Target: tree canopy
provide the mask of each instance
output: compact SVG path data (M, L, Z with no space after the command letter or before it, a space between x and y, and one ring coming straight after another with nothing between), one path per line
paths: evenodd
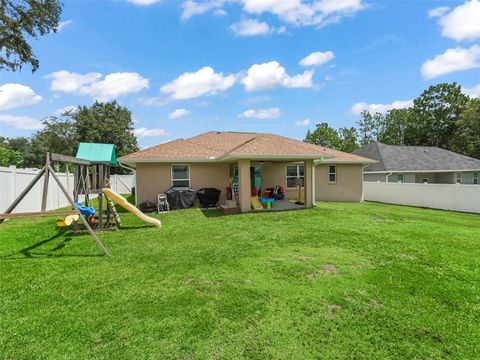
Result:
M59 0L0 0L0 70L5 69L15 71L21 68L23 64L30 64L33 72L39 67L39 61L35 55L29 42L32 39L36 39L51 32L56 32L59 22L62 9L62 5Z
M10 145L7 139L3 137L0 137L0 166L11 166L9 165L21 166L23 161L23 157L21 153L10 148Z
M138 150L138 145L137 140L133 132L133 123L131 113L127 108L120 105L115 101L105 103L95 102L91 107L81 106L75 111L68 113L75 125L77 140L80 142L86 142L107 143L115 145L118 157Z
M449 84L444 83L431 86L413 101L413 107L402 109L393 109L383 114L378 112L372 113L367 110L362 111L356 127L335 129L324 123L318 124L313 132L309 130L304 141L348 152L374 141L395 145L416 145L435 146L458 152L473 157L480 158L480 100L470 98L462 93L461 87L455 83Z
M44 165L46 152L53 152L71 156L75 156L79 142L90 142L114 144L119 157L138 150L138 143L133 131L133 123L130 111L115 101L106 103L95 102L91 107L81 106L74 111L70 111L58 116L53 116L43 120L43 129L33 134L30 139L22 137L9 139L0 139L0 145L21 155L21 166L30 167L38 168ZM16 165L13 160L9 160L9 165ZM13 159L4 155L5 159Z

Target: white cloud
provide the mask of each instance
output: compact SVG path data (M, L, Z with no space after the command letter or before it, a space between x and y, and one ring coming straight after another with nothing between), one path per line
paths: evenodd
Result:
M88 95L100 101L107 101L120 96L138 92L141 90L149 87L149 81L137 73L120 72L108 74L101 81L102 74L98 73L92 73L80 74L63 70L49 74L45 77L52 79L50 87L51 90L80 95Z
M455 48L446 50L443 54L439 55L434 58L423 63L421 69L422 76L426 79L431 79L450 73L480 67L480 45L474 45L469 48Z
M247 74L241 81L244 86L246 91L252 91L270 89L279 86L289 88L308 88L313 87L313 82L312 78L314 73L313 71L306 71L302 74L295 75L291 76L286 73L285 68L280 65L277 61L271 61L271 62L260 64L254 64L248 69Z
M217 9L212 13L216 16L226 16L228 15L226 11L222 9Z
M73 23L73 21L71 20L68 20L64 21L60 21L58 25L57 30L59 32L68 27L72 25Z
M330 81L334 80L334 77L328 74L326 74L325 77L325 81Z
M101 78L102 74L91 72L93 73L79 74L63 70L61 71L54 72L46 76L46 78L51 78L52 80L50 85L50 89L54 91L58 91L72 94L80 92L82 88L87 87Z
M334 53L331 51L322 52L320 51L316 51L318 52L313 52L304 58L300 60L299 64L306 67L311 66L319 66L328 62L334 59L335 57Z
M466 94L473 98L480 98L480 83L472 88L462 88L462 91Z
M360 102L353 105L350 111L352 114L359 115L363 110L367 110L372 113L376 113L377 112L381 113L385 113L390 110L395 109L399 109L408 108L413 106L413 100L398 100L391 103L383 104L368 104L364 102Z
M439 24L442 30L442 35L457 41L468 40L474 40L480 38L480 0L470 0L461 5L458 6L448 13L445 12L439 16Z
M159 2L162 0L127 0L127 1L136 5L145 6L154 4Z
M281 114L281 112L279 108L270 108L266 109L260 109L256 110L254 109L250 109L238 115L239 117L252 118L263 119L267 119L278 118Z
M183 20L187 20L194 16L203 14L213 9L218 9L224 5L225 1L221 0L200 1L186 0L182 6L183 10L181 18ZM225 14L222 13L223 16L227 13L222 10ZM214 15L219 15L218 13Z
M304 2L300 0L284 0L280 1L276 0L242 0L244 10L248 13L255 14L271 13L275 15L281 20L289 24L297 26L305 26L309 25L320 26L338 22L345 16L351 16L366 7L361 0L321 0L313 2Z
M182 109L177 109L170 113L168 116L170 119L177 119L185 116L191 113L190 112L190 111L186 109L184 109L180 108Z
M206 66L195 72L186 72L171 82L161 87L161 92L171 94L171 97L175 99L186 99L198 97L204 95L213 95L220 91L224 91L233 86L236 80L234 75L228 75L224 76L223 73L216 73L213 68Z
M67 106L60 108L55 111L55 114L59 115L63 115L65 113L70 113L74 112L79 108L76 106L71 105Z
M305 119L296 121L295 124L297 126L307 126L311 123L310 119L306 118Z
M203 14L214 9L216 14L221 10L220 14L225 15L221 8L227 3L240 3L247 14L260 15L265 13L269 13L278 17L281 21L294 26L317 26L317 27L339 22L342 18L353 15L367 7L361 0L319 0L315 1L291 0L206 0L202 1L190 0L186 0L183 4L182 20L186 20L194 16ZM155 2L155 0L128 0L132 2L147 3ZM285 27L280 27L276 32L281 33L285 31Z
M39 120L26 116L1 115L0 116L0 123L4 123L17 129L26 130L36 130L42 128L43 124Z
M263 22L253 19L243 19L236 23L231 25L230 27L234 33L238 36L250 36L265 35L270 34L273 30L267 23Z
M88 92L92 97L103 101L113 99L117 97L131 93L136 93L141 90L149 87L149 81L141 76L137 73L128 73L124 72L122 73L112 73L108 75L102 80L91 84L90 89Z
M15 83L7 83L0 86L0 110L4 110L11 109L23 106L33 105L39 102L42 98L41 96L36 94L30 87L23 85Z
M441 7L439 7L431 9L428 12L428 16L429 18L440 17L446 14L450 9L449 7L443 6Z
M134 129L134 135L138 137L154 137L163 136L167 135L167 133L164 129L156 128L150 129L143 127L139 127L141 128Z

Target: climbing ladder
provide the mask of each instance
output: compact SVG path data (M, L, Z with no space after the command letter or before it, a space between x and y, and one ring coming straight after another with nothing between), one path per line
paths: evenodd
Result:
M117 226L119 229L121 226L121 222L120 217L116 209L115 205L112 200L108 197L106 197L107 199L108 208L111 212L113 216L113 220L114 219Z

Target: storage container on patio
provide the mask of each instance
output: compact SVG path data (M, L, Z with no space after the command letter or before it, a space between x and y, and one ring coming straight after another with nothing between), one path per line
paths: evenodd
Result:
M207 208L211 207L215 207L219 200L219 195L220 197L221 190L214 188L202 188L197 191L197 196L200 202L201 207Z
M195 191L187 187L173 187L164 192L167 195L167 199L171 209L185 209L193 207L195 199Z

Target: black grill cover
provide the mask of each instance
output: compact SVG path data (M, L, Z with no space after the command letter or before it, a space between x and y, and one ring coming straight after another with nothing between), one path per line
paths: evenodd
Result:
M196 192L202 208L203 207L206 208L211 207L215 207L219 200L219 195L220 197L221 190L214 188L203 188L199 190Z
M165 191L165 193L167 196L167 200L169 204L171 209L185 209L193 207L195 199L195 191L187 187L173 187Z

